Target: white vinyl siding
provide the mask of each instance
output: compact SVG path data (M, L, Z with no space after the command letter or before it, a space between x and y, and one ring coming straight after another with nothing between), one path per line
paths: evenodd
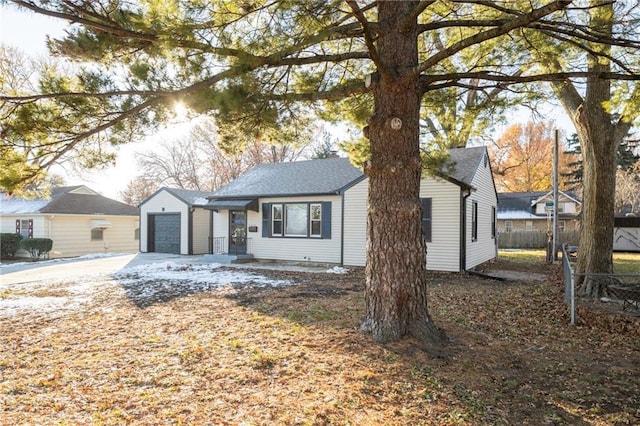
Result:
M159 192L142 204L140 208L140 213L143 220L143 225L140 230L140 252L147 252L154 249L148 247L148 221L147 219L149 214L176 214L180 213L181 220L180 229L180 254L189 255L189 227L188 220L184 220L189 216L189 206L183 201L177 198L165 190ZM203 233L207 231L202 230Z
M467 209L466 260L466 269L470 269L485 262L495 258L497 253L496 239L492 237L492 208L497 207L497 197L493 183L490 167L485 167L481 161L472 181L472 185L475 189L467 199ZM471 241L472 231L472 204L474 200L478 204L477 241Z
M456 185L444 180L424 179L421 184L420 198L432 198L432 242L427 243L427 268L431 270L450 271L459 271L460 223L460 188ZM364 266L366 261L366 238L367 228L366 215L368 192L368 180L366 179L345 192L344 201L345 208L344 223L344 265L351 266Z
M260 212L247 211L247 227L256 227L258 232L248 232L248 252L258 259L326 263L334 263L339 264L341 260L341 215L342 205L340 195L330 196L262 198L259 200ZM323 202L331 202L331 238L278 238L262 237L262 212L263 204L308 203L316 204ZM224 237L228 245L228 210L221 210L214 213L214 237Z
M351 266L365 266L366 260L367 216L368 180L367 178L347 190L344 195L344 261L344 265Z
M196 208L193 213L193 221L192 225L193 231L193 240L192 244L193 254L206 254L209 250L209 245L210 211L202 208Z
M427 244L427 269L432 270L456 272L460 270L460 218L461 191L459 186L442 179L422 179L419 198L432 198L432 239Z

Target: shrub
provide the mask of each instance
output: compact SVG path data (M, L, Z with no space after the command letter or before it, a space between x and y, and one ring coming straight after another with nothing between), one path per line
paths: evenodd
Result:
M22 238L22 235L15 233L0 233L0 259L6 259L13 258L18 249L20 248L19 243Z
M19 242L21 248L29 252L33 261L40 259L40 257L46 255L51 251L53 242L51 239L45 238L32 238L28 239L24 239Z

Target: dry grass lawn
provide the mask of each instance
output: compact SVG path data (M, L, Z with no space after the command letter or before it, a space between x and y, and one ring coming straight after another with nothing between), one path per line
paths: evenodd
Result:
M619 425L640 423L640 317L616 312L580 310L580 326L569 326L556 266L550 270L541 262L536 264L500 265L492 266L547 273L547 281L498 281L465 274L433 274L429 291L431 312L436 323L444 329L450 341L436 356L411 339L382 346L357 330L363 314L363 270L353 270L344 275L259 270L256 274L295 281L297 285L275 288L246 285L181 293L179 281L164 283L140 280L134 284L105 276L90 297L74 309L42 312L24 311L0 316L0 425L44 424L245 425L447 425L524 424ZM47 283L20 297L60 297L70 293L78 283ZM9 290L1 298L18 297ZM164 291L144 291L161 285Z

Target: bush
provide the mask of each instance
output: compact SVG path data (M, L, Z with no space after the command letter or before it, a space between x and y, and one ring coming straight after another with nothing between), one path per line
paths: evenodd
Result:
M15 233L0 233L0 259L5 259L13 258L18 249L20 248L19 243L22 238L22 235Z
M32 238L21 240L19 244L21 248L29 252L33 261L39 260L41 256L45 256L51 251L53 242L51 239L45 238Z

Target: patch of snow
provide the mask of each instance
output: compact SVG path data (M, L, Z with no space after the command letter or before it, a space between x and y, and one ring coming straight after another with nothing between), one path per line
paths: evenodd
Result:
M27 313L40 314L57 314L80 311L95 298L107 291L111 292L121 290L138 305L143 306L164 301L174 297L180 297L211 290L240 286L265 287L277 287L297 284L291 280L278 280L238 269L221 269L221 264L182 264L170 262L134 266L103 276L86 275L64 280L46 280L3 286L9 292L0 299L0 317ZM52 292L57 292L64 296L51 296ZM39 291L46 295L38 298Z
M40 260L36 262L31 261L8 263L0 263L0 268L27 265L46 265L73 260L87 260L110 257L126 255L128 253L95 253L93 254L89 254L77 257L73 257L59 258L44 260Z
M179 264L172 262L164 262L160 263L150 264L136 266L124 269L113 274L113 277L119 280L135 280L142 279L147 280L170 281L186 281L194 285L205 284L209 287L215 287L224 286L232 284L240 284L253 283L262 285L277 286L289 285L292 284L289 280L273 280L263 276L236 270L230 270L216 271L222 266L219 264Z
M340 274L346 274L350 271L349 270L343 267L335 266L334 267L326 271L327 273Z
M29 311L46 314L58 312L62 310L69 310L74 311L78 309L83 302L87 302L88 298L79 298L47 296L43 297L29 296L23 296L25 297L0 299L0 316L8 316L15 315L22 312Z

